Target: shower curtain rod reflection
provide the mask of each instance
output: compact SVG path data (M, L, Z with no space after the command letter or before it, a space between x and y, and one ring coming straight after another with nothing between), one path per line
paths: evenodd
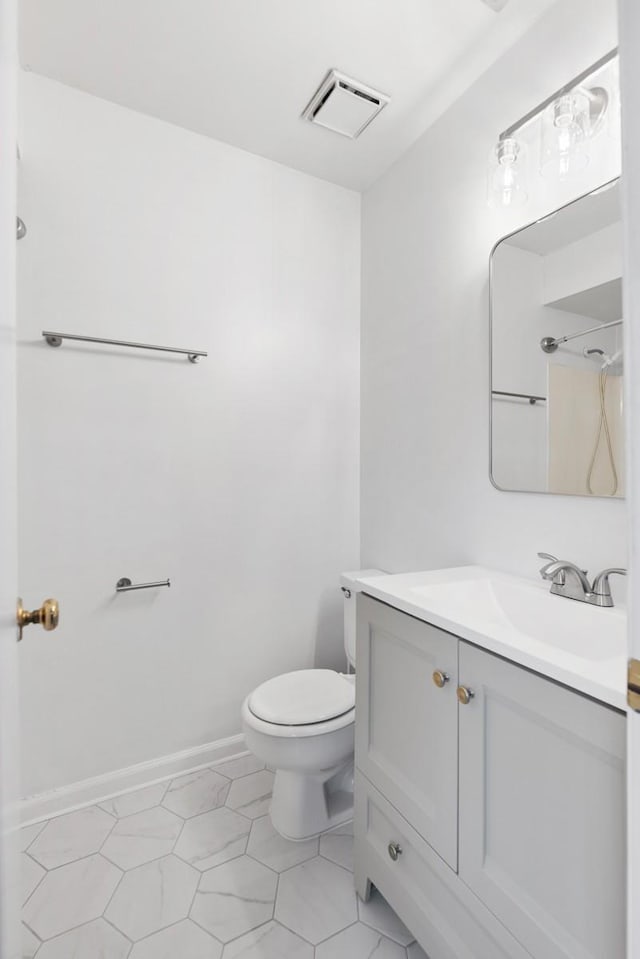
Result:
M161 346L144 343L125 341L49 331L42 331L42 335L50 346L59 347L65 339L83 342L157 351L186 355L191 363L197 363L199 357L208 357L208 352Z
M589 334L593 332L598 332L619 325L623 324L623 319L619 319L607 323L598 325L583 331L557 338L549 337L544 337L540 342L540 346L543 351L547 353L552 353L556 351L559 345L566 342Z
M514 398L527 399L530 405L534 405L539 402L546 402L546 397L542 396L521 393L497 390L492 390L492 395Z

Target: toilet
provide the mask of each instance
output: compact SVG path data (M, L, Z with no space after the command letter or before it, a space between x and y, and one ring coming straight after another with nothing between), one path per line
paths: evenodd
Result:
M242 706L242 724L247 748L275 771L270 813L273 826L285 838L295 840L308 839L351 819L353 814L354 727L355 713L355 675L326 669L303 669L277 676L261 684L245 700ZM344 641L348 670L355 668L356 646L356 624L355 595L364 588L362 581L369 577L384 575L380 570L370 569L341 575L340 582L344 599Z

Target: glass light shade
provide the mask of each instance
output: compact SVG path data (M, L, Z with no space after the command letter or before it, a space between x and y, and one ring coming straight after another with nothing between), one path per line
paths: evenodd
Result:
M541 158L540 168L543 175L556 176L562 180L585 171L589 161L588 143L590 132L590 121L589 100L583 92L574 91L557 98L542 115Z
M528 198L527 185L526 148L513 137L509 137L500 140L491 152L489 160L488 187L488 201L491 207L516 208L523 206Z

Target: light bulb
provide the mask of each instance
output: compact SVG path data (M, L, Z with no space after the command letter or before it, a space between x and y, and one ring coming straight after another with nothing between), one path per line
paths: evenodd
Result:
M584 93L574 91L557 98L542 116L541 159L541 172L545 175L554 174L563 179L583 171L589 163L589 155L585 145L589 136L590 118L588 98Z
M490 205L495 207L512 208L520 207L526 203L528 196L526 186L526 152L521 144L513 136L499 140L490 154L488 184L488 201Z

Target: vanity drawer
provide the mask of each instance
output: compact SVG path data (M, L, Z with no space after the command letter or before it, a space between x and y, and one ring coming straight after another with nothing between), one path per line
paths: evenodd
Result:
M530 959L529 955L496 919L464 885L427 843L361 773L356 772L355 844L356 886L362 892L368 880L376 886L416 937L431 959Z

